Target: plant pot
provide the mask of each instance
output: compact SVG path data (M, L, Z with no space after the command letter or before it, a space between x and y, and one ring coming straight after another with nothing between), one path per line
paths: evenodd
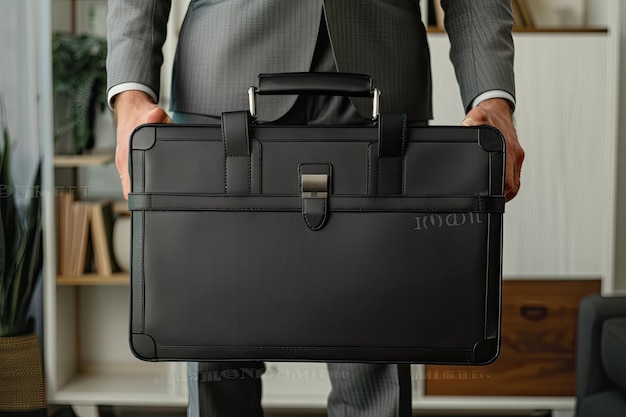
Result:
M14 337L0 337L0 386L0 416L46 416L46 400L41 352L39 340L36 334L28 334Z

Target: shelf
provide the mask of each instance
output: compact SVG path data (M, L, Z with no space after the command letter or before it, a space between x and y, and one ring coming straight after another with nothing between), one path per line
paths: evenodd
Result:
M129 285L130 281L129 274L122 272L120 273L115 273L110 276L102 276L95 274L86 274L75 277L71 277L57 276L57 285L74 286L101 285Z
M620 29L617 18L609 15L609 30L601 28L514 28L516 55L516 80L521 102L534 104L518 107L518 135L525 138L525 150L542 156L528 159L527 174L521 195L507 209L503 267L504 279L513 281L544 279L555 281L601 279L604 292L612 291L615 257L613 246L615 223L614 195L610 186L616 182L611 162L617 142L615 135L616 114L613 93L618 80L615 41ZM54 405L184 407L187 403L187 376L183 369L184 363L145 363L134 359L128 347L128 326L130 287L128 274L117 273L109 277L87 274L76 277L56 276L53 203L49 203L46 249L52 256L47 257L44 298L46 342L45 348L48 403ZM559 415L572 415L576 400L571 397L501 397L439 396L425 395L427 373L422 365L413 365L419 370L413 378L413 407L418 414L459 414L526 415L539 410L547 410ZM285 415L295 408L310 413L324 411L330 384L323 365L296 364L268 364L263 383L263 405ZM453 68L449 59L449 38L441 29L429 29L432 56L435 124L457 124L463 114ZM114 178L114 150L88 155L58 155L54 161L53 185L79 188L104 170ZM617 10L621 2L611 0L598 6L601 12ZM117 216L128 211L127 201L115 202L114 212ZM556 141L545 141L553 136L578 145L564 148ZM584 116L590 112L589 119L600 119L604 122L590 127ZM565 95L569 106L558 106ZM565 74L558 68L572 68ZM593 146L587 139L594 136ZM607 221L589 221L599 218Z
M558 34L597 33L608 33L608 28L600 27L535 27L514 27L513 32L526 33L549 33Z
M54 166L58 168L70 168L91 166L104 165L113 161L115 156L115 152L113 148L94 149L93 153L76 155L56 155L54 158Z
M48 400L52 403L77 403L100 404L133 405L153 405L186 406L187 402L186 388L187 382L186 374L179 372L173 372L168 364L142 363L138 361L125 364L119 364L97 369L87 369L75 374Z
M574 34L597 33L608 33L608 28L602 27L530 27L516 26L512 29L514 33L535 33L540 34L544 33L555 34ZM434 34L439 33L445 33L445 29L437 26L429 26L427 31Z

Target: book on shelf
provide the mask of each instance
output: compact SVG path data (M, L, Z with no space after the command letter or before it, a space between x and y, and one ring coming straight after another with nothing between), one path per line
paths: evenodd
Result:
M69 272L70 276L78 276L83 274L85 270L87 262L89 240L90 206L84 201L74 201L72 208L72 228L70 236L70 253L67 261L69 265Z
M531 12L531 7L528 3L528 0L512 0L511 4L514 20L515 28L530 28L535 27L535 20ZM428 0L426 9L427 21L429 26L445 30L444 23L445 13L441 4L441 0ZM539 8L545 8L545 6L539 5ZM536 3L536 0L531 3Z
M59 275L66 276L70 274L68 260L71 251L70 244L71 240L70 238L72 226L72 207L75 198L73 189L62 189L57 192L56 200L57 226L57 271Z
M112 234L114 217L113 212L112 201L96 201L91 203L91 233L95 270L98 275L105 276L111 276L116 268L113 252L112 241Z
M434 26L440 29L445 29L444 22L445 14L443 8L441 4L441 0L433 0L432 2L432 6L434 17Z
M82 275L86 272L93 272L101 276L111 276L117 269L112 249L113 207L111 200L76 200L71 192L62 191L57 194L57 249L58 275L65 277L76 277Z
M515 28L531 28L535 26L534 19L526 0L512 0L511 4L514 20ZM439 29L445 30L445 13L440 0L428 0L426 13L428 26Z
M520 27L531 28L535 26L534 20L529 10L526 0L512 0L512 7L514 18L515 26Z

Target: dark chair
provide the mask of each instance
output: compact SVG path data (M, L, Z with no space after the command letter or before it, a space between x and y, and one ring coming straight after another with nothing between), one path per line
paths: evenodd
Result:
M626 417L626 297L608 297L596 295L591 295L582 299L579 310L576 359L576 417Z

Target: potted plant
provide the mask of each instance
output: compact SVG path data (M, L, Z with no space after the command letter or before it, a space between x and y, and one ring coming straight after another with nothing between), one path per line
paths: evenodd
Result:
M19 412L26 412L30 415L46 416L46 403L41 352L38 336L33 333L33 324L29 320L29 311L34 295L36 285L41 276L42 266L42 235L40 203L37 190L39 184L40 174L38 169L33 187L34 192L29 194L29 201L22 207L18 206L14 185L11 178L11 142L6 117L4 102L0 95L0 116L2 120L2 141L0 145L0 183L2 187L0 191L0 364L0 415L14 415Z
M81 153L94 147L94 132L96 109L104 110L106 101L106 40L100 37L88 34L60 33L54 33L52 40L53 86L55 97L55 141L65 138L73 138L73 142L65 152L72 153Z

